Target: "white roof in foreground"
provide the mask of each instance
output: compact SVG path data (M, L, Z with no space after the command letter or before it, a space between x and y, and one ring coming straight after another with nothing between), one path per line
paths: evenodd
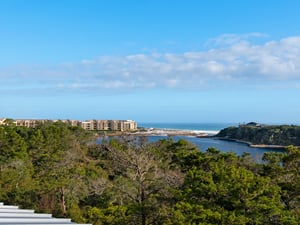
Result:
M72 222L71 223L71 219L61 218L55 218L50 214L43 214L35 213L34 210L20 209L16 206L4 205L4 204L0 202L0 225L6 224L7 225L46 225L44 224L51 225L59 225L72 224L76 225L77 224ZM83 225L88 225L86 224L81 224Z

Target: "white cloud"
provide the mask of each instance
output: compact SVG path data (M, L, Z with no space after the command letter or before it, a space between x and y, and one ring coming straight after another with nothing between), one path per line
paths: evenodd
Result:
M240 43L244 43L254 39L254 40L258 38L265 38L269 36L267 34L257 33L248 33L246 34L224 34L219 36L215 38L213 38L207 41L206 46L210 48L215 47L222 47L235 45Z
M32 88L58 89L63 90L99 91L108 89L120 90L144 88L144 89L159 88L211 88L220 86L225 87L230 87L235 84L256 86L261 82L266 83L300 81L300 36L289 37L276 41L270 41L258 44L251 41L251 38L266 37L262 34L254 33L253 34L237 35L223 35L209 41L213 47L206 50L191 52L185 52L181 54L167 53L140 54L120 56L102 56L97 59L85 59L80 62L49 66L25 66L12 68L0 69L0 77L2 81L0 85L0 91L13 86L20 89L30 86Z

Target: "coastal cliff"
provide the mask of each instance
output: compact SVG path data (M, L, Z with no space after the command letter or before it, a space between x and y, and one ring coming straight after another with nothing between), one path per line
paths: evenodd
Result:
M247 143L251 146L260 147L258 146L268 147L266 146L277 147L283 147L291 145L300 146L300 126L292 125L262 125L255 123L251 123L244 125L240 125L237 127L229 127L221 130L215 137L225 140L241 141Z

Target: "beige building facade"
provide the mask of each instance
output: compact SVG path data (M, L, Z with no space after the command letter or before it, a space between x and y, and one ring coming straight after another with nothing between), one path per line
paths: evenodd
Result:
M92 130L105 131L109 130L114 131L133 131L137 129L137 124L135 121L131 120L88 120L81 122L80 126L84 129L87 130Z
M60 121L68 124L72 126L79 126L86 130L105 131L133 131L137 130L137 124L135 121L131 120L87 120L83 121L77 120L48 120L28 119L17 119L12 122L17 126L22 126L34 128L37 124L41 123L50 122L55 122ZM0 125L6 124L5 123L5 118L0 118Z

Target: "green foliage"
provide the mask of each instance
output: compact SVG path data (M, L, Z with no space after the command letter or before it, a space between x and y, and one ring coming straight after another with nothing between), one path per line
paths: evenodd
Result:
M237 224L279 224L296 225L300 219L300 177L299 173L300 159L300 149L294 146L288 146L286 153L273 152L264 154L263 163L258 163L251 158L249 154L238 156L231 152L223 153L217 149L210 148L203 152L193 145L184 140L175 141L167 138L154 143L148 143L146 139L128 136L110 140L97 144L93 133L58 122L54 123L39 124L36 128L17 127L11 123L0 127L0 200L10 204L17 204L22 207L33 208L38 211L52 213L56 216L71 217L74 222L99 224L179 224ZM238 132L231 127L226 133L254 138L259 133L262 140L266 138L271 140L268 134L256 127L247 128L243 127ZM296 127L287 126L274 129L290 137L298 135Z
M269 126L252 126L242 125L238 127L229 127L224 129L219 132L216 136L222 138L238 140L249 142L253 144L277 145L287 146L290 145L300 146L300 126L291 125Z
M0 157L0 165L5 164L19 158L24 160L27 156L26 147L27 147L25 142L20 135L16 132L16 128L12 126L0 126L0 150L1 148Z
M92 225L125 225L130 224L130 221L128 221L128 215L126 215L126 213L128 209L126 206L113 206L113 205L103 209L102 209L94 207L88 210L87 213L87 217L89 221L90 222L94 224Z

